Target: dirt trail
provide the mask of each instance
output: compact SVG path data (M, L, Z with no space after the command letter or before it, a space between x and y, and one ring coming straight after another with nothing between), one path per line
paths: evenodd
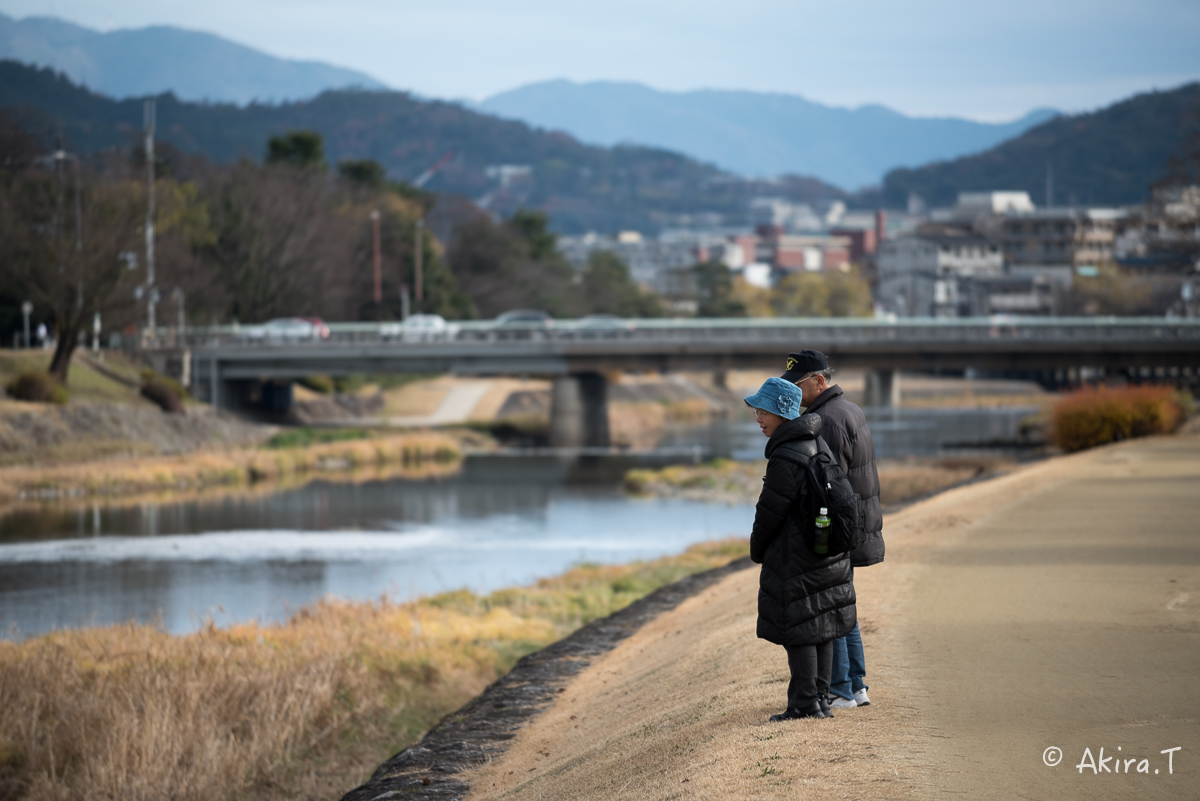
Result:
M1200 437L1141 440L1041 463L994 480L948 492L887 517L888 562L856 575L873 705L837 713L835 720L770 724L765 719L784 705L787 670L781 649L753 638L757 570L741 570L655 619L579 674L552 706L517 733L508 752L469 775L471 798L655 798L1195 798L1200 781L1200 616ZM1103 756L1146 757L1148 774L1079 773L1076 767L1088 747L1097 761ZM1053 745L1065 752L1057 768L1043 765L1043 751ZM1162 750L1175 747L1172 775Z

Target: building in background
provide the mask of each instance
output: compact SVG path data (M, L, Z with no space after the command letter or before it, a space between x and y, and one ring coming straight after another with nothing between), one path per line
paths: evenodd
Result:
M882 311L901 317L923 316L938 317L970 316L975 312L973 283L979 279L993 279L1004 275L1003 254L998 246L984 237L964 229L942 229L883 241L878 253L878 285L876 289L876 301Z
M1119 224L1128 216L1124 210L1101 208L1051 208L1007 213L990 227L998 230L998 236L1010 273L1017 275L1042 275L1063 286L1069 286L1077 267L1113 262L1114 248Z
M1120 238L1132 215L1125 209L1062 207L1038 209L1026 192L962 192L953 208L932 210L929 221L912 233L879 249L876 300L883 310L901 316L953 316L1007 314L1057 314L1057 300L1070 290L1077 275L1097 275L1098 265L1114 263L1118 258L1118 242L1125 242L1134 251L1138 243ZM986 244L987 256L979 263L973 255Z

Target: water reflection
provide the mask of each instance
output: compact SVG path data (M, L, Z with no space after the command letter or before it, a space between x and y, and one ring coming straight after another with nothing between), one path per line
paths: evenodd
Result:
M897 409L869 408L864 410L874 439L878 458L931 457L980 452L1010 455L1024 454L1041 444L1037 433L1023 424L1040 410L1036 407L1007 407L998 409ZM711 454L741 460L762 459L765 442L760 430L750 418L729 422L722 421L706 426L678 426L669 428L663 442L664 446L679 447L698 442Z
M320 482L274 494L171 503L26 510L0 520L0 619L26 635L60 627L160 618L168 631L183 632L196 628L207 615L220 625L247 619L282 620L291 611L326 594L368 600L386 592L399 599L464 587L484 592L556 574L579 561L621 562L677 552L698 541L748 533L752 507L716 507L684 501L627 501L615 483L629 465L623 460L594 460L587 466L563 459L486 457L468 460L459 476L433 481ZM599 475L603 483L577 483Z
M168 502L81 505L51 504L21 510L0 518L0 627L16 626L22 636L61 627L157 618L173 633L194 630L207 615L220 624L252 619L274 621L326 594L365 600L387 593L399 599L465 587L484 592L559 573L578 561L622 562L677 552L696 542L750 532L751 506L715 506L687 501L629 500L618 490L627 468L655 460L644 457L561 458L499 455L468 458L456 474L425 479L393 478L353 482L318 481L302 487ZM1021 423L1035 408L989 410L867 410L879 457L931 456L985 449L1004 452L1027 450ZM749 421L671 428L663 445L678 449L701 448L702 454L761 459L764 441L756 425Z

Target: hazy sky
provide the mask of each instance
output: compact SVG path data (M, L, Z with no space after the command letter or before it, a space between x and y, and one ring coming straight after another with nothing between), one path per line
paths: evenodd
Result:
M1171 87L1200 78L1200 2L1196 0L923 0L724 0L608 0L586 3L557 0L337 0L0 0L0 10L14 17L51 14L98 29L166 24L213 32L279 56L320 60L361 70L393 86L436 97L477 99L527 83L551 78L632 80L663 89L730 88L795 93L836 106L880 102L907 113L964 115L984 119L1006 119L1043 105L1073 112L1095 108L1138 91Z

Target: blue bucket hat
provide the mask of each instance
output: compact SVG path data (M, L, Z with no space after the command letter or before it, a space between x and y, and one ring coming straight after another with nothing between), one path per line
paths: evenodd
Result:
M772 377L767 380L754 395L744 398L745 403L752 408L761 409L778 415L788 420L794 419L800 415L802 392L800 388L789 382L777 377Z

